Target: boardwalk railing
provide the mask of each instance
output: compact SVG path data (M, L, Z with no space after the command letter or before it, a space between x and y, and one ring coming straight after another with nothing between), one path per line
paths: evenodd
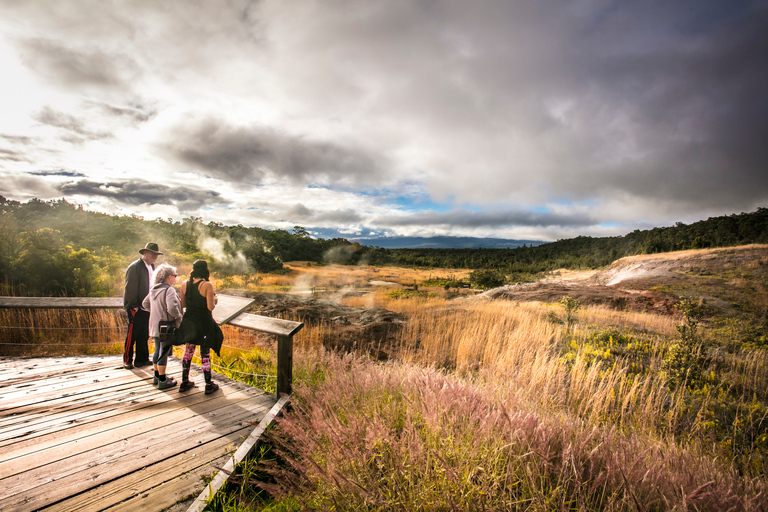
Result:
M293 336L303 328L303 323L256 315L243 312L256 301L246 298L219 294L217 305L213 312L214 320L221 325L225 324L265 333L276 335L278 344L277 351L277 402L252 433L245 440L238 450L192 503L188 512L201 512L205 507L207 502L222 486L237 465L250 455L264 430L269 426L288 403L292 390L293 356ZM105 298L62 298L30 297L0 297L0 308L33 309L123 309L123 299L119 297Z
M290 395L292 391L293 347L293 336L303 328L303 323L257 315L243 312L256 301L248 298L218 294L218 303L213 312L214 320L221 325L227 324L255 331L276 335L278 344L277 353L277 398L284 394ZM29 309L123 309L123 299L119 297L97 298L37 297L0 297L0 308Z

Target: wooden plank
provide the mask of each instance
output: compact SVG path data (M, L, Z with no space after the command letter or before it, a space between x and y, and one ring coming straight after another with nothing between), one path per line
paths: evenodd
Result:
M35 386L25 389L19 389L2 395L0 403L0 418L10 414L19 407L44 401L53 398L76 395L83 392L108 388L110 384L104 381L111 375L119 375L126 370L116 369L107 374L97 373L82 378L76 375L70 376L67 380L59 381L47 385L43 382L40 386ZM152 378L152 373L141 372L139 379L146 380Z
M155 401L158 397L155 389L146 383L137 389L136 382L127 381L118 386L113 386L108 393L95 390L85 396L80 396L74 399L70 396L58 398L39 406L33 405L22 411L17 411L0 421L0 447L12 443L14 438L21 437L28 439L56 429L57 425L68 425L74 423L80 424L102 415L127 407L132 408L147 401Z
M130 396L117 406L113 405L86 410L78 414L65 416L51 422L22 428L28 428L28 432L20 431L8 433L16 436L1 443L4 449L0 458L0 462L11 459L15 456L33 453L71 440L78 439L124 425L144 420L157 414L157 407L161 412L170 406L178 408L191 407L199 407L199 404L216 399L203 393L202 389L197 388L179 396L177 388L166 391L149 390L144 396ZM234 400L245 399L252 400L255 395L238 392L227 396ZM175 390L178 394L170 394Z
M303 323L251 314L249 313L242 313L229 321L229 324L235 326L281 336L292 336L303 328Z
M253 299L222 294L217 295L218 301L212 313L214 320L219 324L224 324L241 313L256 301Z
M240 446L234 455L230 457L225 466L218 472L214 478L193 503L188 510L188 512L202 512L206 506L209 499L218 492L227 480L230 474L234 472L237 465L248 457L264 432L289 402L290 397L287 395L280 398L261 421L257 427Z
M144 395L135 395L127 397L118 403L95 405L91 407L79 409L75 413L64 411L49 421L45 421L44 415L37 423L17 425L16 429L3 433L3 440L0 445L4 450L0 456L0 462L13 456L14 452L29 453L40 450L68 439L104 430L112 423L136 416L141 417L140 410L153 406L162 405L175 399L167 393L161 397L148 390Z
M226 401L255 400L271 400L264 391L244 386L233 386L233 381L229 381L225 384L222 380L221 392L214 395L204 395L202 387L197 387L181 396L176 387L166 391L159 391L149 386L145 401L135 396L128 396L117 407L113 405L92 411L87 410L80 414L70 415L51 422L51 426L43 431L41 427L33 426L29 429L38 429L21 438L11 439L0 444L4 447L0 454L0 461L9 460L15 456L36 452L69 441L79 439L133 422L142 420L157 414L151 407L166 409L170 403L176 408L197 409L204 402L218 399L218 405L222 405L222 394Z
M90 297L8 297L4 296L0 298L0 308L27 309L123 309L123 297L92 298Z
M176 503L179 496L186 496L202 487L201 474L212 473L215 467L223 465L229 456L227 452L231 451L231 442L225 438L219 438L203 445L199 445L197 449L184 452L92 489L67 499L42 510L55 510L59 512L95 512L105 510L136 510L161 510ZM251 427L246 427L234 433L242 438L246 437ZM179 477L186 477L181 485L175 484Z
M0 400L12 399L11 397L20 393L33 391L57 385L67 385L71 386L85 380L94 379L100 379L114 375L125 374L128 372L120 366L115 361L111 364L102 364L92 365L81 368L77 372L64 370L43 373L41 378L37 376L31 378L27 378L22 381L16 381L4 387L0 388Z
M233 449L231 443L226 438L219 438L200 446L194 450L187 451L145 467L134 473L117 479L58 503L52 508L60 512L94 512L104 510L148 510L155 512L175 504L180 496L187 496L204 487L200 478L203 474L210 475L225 463ZM246 438L251 427L246 427L234 433L242 438Z
M55 383L70 382L77 380L79 375L76 371L61 376L49 374L38 377L32 377L29 381L15 381L16 387L8 390L7 395L0 389L0 407L11 406L17 411L24 410L24 405L17 402L5 404L6 396L13 394L17 395L20 391L29 390L37 392L41 394L40 398L43 398L42 393L51 386L45 386L44 382L48 379ZM112 387L124 384L126 382L141 382L152 377L150 367L145 371L134 369L129 371L111 366L101 370L101 374L91 374L94 380L100 378L109 381ZM92 389L79 388L72 393L64 393L57 397L45 397L46 402L75 395L92 394ZM40 405L38 400L34 405ZM173 370L168 368L168 372Z
M6 409L0 416L0 426L13 425L18 417L24 417L33 421L36 415L50 413L64 409L75 411L79 408L95 403L107 403L113 399L112 395L117 392L122 392L121 397L129 397L135 395L139 391L152 388L146 385L150 382L151 375L137 375L133 373L111 378L101 386L97 385L77 388L64 393L35 400L34 396L21 403L17 403L16 407ZM168 375L174 376L174 372L168 372Z
M61 440L54 446L30 452L26 450L21 454L14 450L10 450L2 456L4 464L0 466L0 479L7 478L15 474L28 471L70 457L72 453L96 450L111 445L116 438L125 439L143 434L147 429L147 424L167 426L190 419L192 415L216 414L221 410L237 406L245 408L251 408L249 396L242 394L238 397L234 397L223 400L202 400L195 404L189 403L187 408L171 409L160 407L158 403L151 407L143 410L140 417L132 415L122 415L122 421L106 424L99 422L99 432L86 436L81 436L73 439ZM188 408L194 406L194 413Z
M4 374L13 375L21 373L30 375L36 372L49 371L56 369L81 368L88 366L99 364L122 364L121 356L117 355L100 355L98 356L70 356L48 357L6 357L0 358L0 365L3 369ZM0 383L1 388L4 383Z
M278 336L277 372L277 395L278 399L283 394L291 395L292 391L292 379L293 357L293 338L290 336Z
M63 460L33 469L0 481L7 497L0 500L0 509L27 511L35 510L123 475L164 459L175 453L194 448L219 437L228 437L233 444L240 439L232 434L241 429L245 419L267 411L261 404L246 408L243 404L223 408L214 413L208 413L148 431L131 438L129 443L117 439L107 446L74 455Z
M97 367L111 367L116 368L121 367L122 361L119 356L110 356L110 358L97 362L78 361L40 366L9 367L0 362L0 367L3 371L3 381L0 385L0 394L13 385L34 380L41 380L46 379L51 376L60 376L74 374L84 371L83 369Z

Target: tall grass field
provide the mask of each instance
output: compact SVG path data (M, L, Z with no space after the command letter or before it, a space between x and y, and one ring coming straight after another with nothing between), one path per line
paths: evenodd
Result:
M327 323L308 324L295 337L293 408L268 433L255 458L243 464L209 505L209 510L232 511L366 510L437 511L575 510L658 511L664 510L751 511L768 510L768 355L763 347L736 343L721 326L696 324L686 311L673 315L618 311L596 306L576 308L570 321L562 304L528 303L467 297L457 299L439 290L408 296L383 288L362 297L346 297L342 304L359 307L382 307L406 315L385 362L370 358L362 339L357 353L335 353L326 347L335 327ZM116 313L0 311L0 325L18 328L0 330L4 349L4 355L122 353L123 319ZM275 366L274 339L225 325L225 348L214 370L273 391ZM297 282L267 276L230 286L295 287ZM324 284L307 269L300 272L304 283ZM402 272L415 283L427 276ZM377 274L395 275L395 270L381 270Z

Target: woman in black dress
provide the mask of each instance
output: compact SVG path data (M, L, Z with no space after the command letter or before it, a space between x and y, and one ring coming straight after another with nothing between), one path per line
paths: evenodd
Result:
M181 306L186 308L181 328L183 338L186 342L185 353L182 360L182 382L178 391L183 392L195 387L195 383L189 380L189 373L196 346L200 346L200 353L205 382L205 394L210 394L219 389L217 384L211 381L211 368L210 349L213 348L218 353L221 346L221 340L216 333L220 332L212 317L212 312L217 303L217 298L212 285L208 280L210 275L206 260L198 260L193 263L193 267L189 280L184 282L181 287Z

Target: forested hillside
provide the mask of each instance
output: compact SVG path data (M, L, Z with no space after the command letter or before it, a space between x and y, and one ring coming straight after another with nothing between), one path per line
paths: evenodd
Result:
M388 249L362 246L342 238L312 239L304 228L297 226L291 232L241 226L227 226L193 217L177 221L162 219L147 220L137 216L118 216L89 211L65 200L43 201L35 199L22 203L0 197L0 283L3 294L30 295L106 296L118 293L122 284L124 270L147 241L157 242L166 254L164 261L180 266L201 257L208 259L214 271L223 276L256 272L281 271L283 262L301 260L321 263L366 264L382 266L460 268L490 271L498 274L486 284L529 280L538 273L561 268L598 268L624 256L695 248L718 247L768 242L768 208L760 208L754 212L713 218L687 225L679 222L676 226L629 233L625 236L595 238L583 236L532 247L508 249Z
M691 249L732 246L756 243L768 243L768 208L758 208L755 212L716 217L687 225L679 222L674 227L665 227L642 231L636 230L624 236L595 238L583 236L530 247L507 249L391 249L375 248L365 254L368 263L382 265L485 269L495 270L508 275L530 275L560 268L577 269L591 269L601 267L625 256Z
M200 218L188 218L174 222L169 219L146 220L136 216L118 216L88 211L64 200L49 201L31 200L23 204L0 196L0 283L3 287L3 294L58 296L109 296L118 293L122 284L124 270L130 262L139 257L138 249L150 241L157 242L165 255L163 260L177 266L190 263L199 257L208 259L214 272L225 275L279 271L283 261L300 260L320 261L334 254L333 247L351 247L345 239L312 239L303 228L295 227L293 234L283 230L267 230L253 227L227 226L217 223L204 224Z

